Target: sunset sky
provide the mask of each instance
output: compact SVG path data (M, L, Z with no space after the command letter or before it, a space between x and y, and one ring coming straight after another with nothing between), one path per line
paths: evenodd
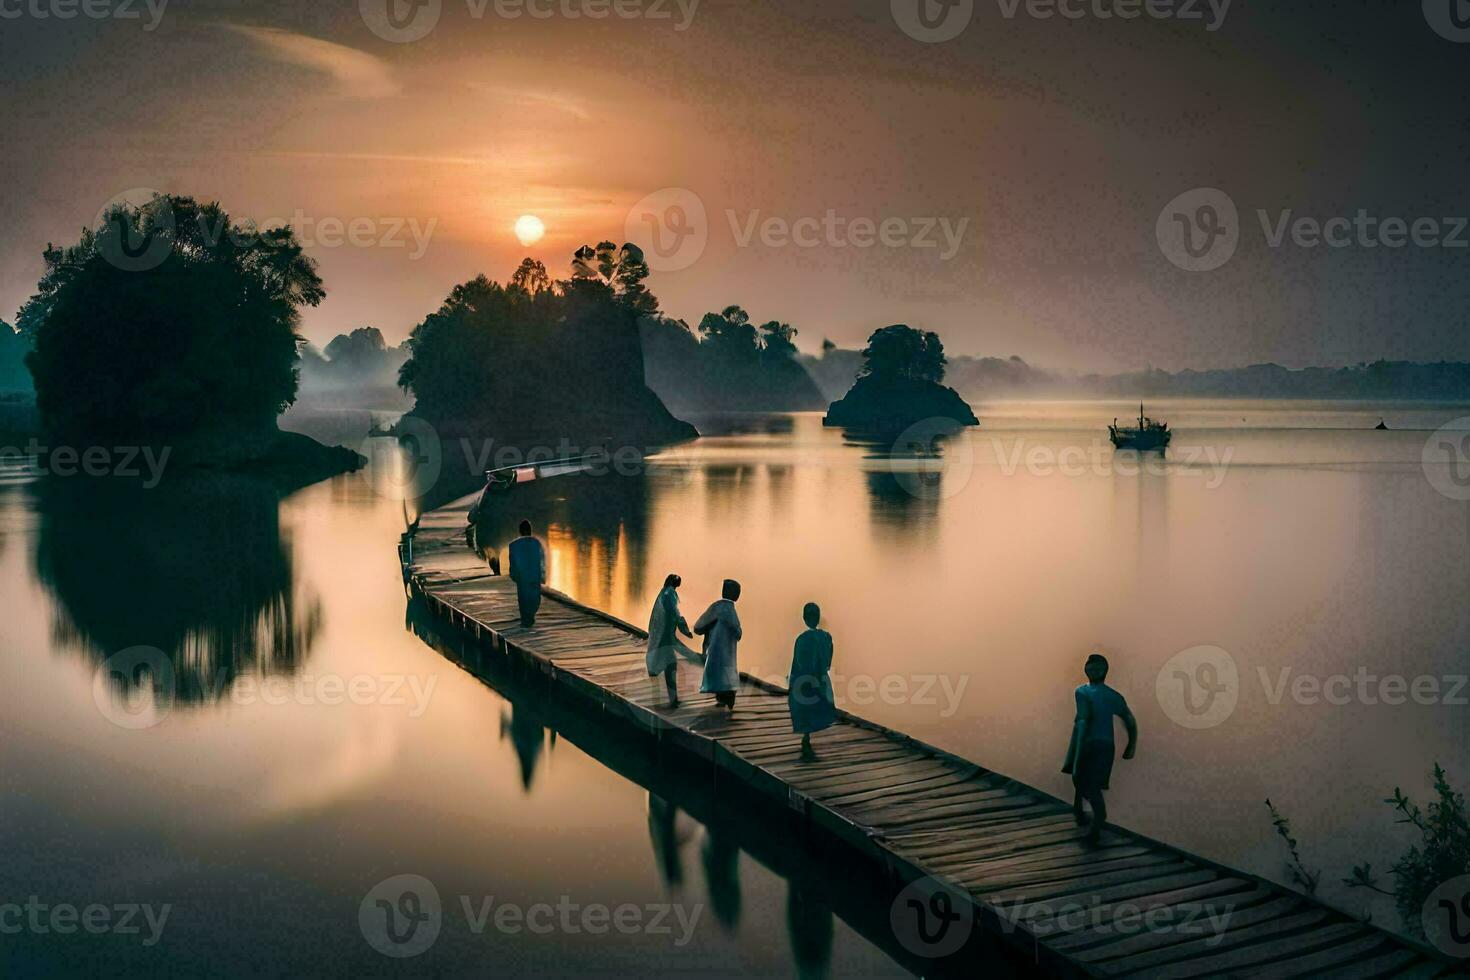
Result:
M932 0L760 3L749 0L623 0L662 17L568 17L580 0L542 0L549 17L505 16L506 4L442 0L437 23L422 39L397 44L373 32L373 1L322 0L307 7L252 1L169 3L154 29L142 0L138 19L34 16L52 0L6 0L0 35L6 242L0 253L0 317L10 321L35 286L46 241L72 242L111 197L141 187L219 200L235 217L311 222L305 233L327 284L328 300L306 316L305 334L314 342L369 324L396 343L458 283L482 272L503 281L527 253L561 275L578 244L628 237L630 209L653 194L658 208L695 198L705 209L702 252L649 280L668 314L692 321L731 302L798 327L800 346L857 345L877 326L901 321L939 332L951 353L1018 355L1043 365L1090 370L1232 366L1258 361L1339 364L1379 358L1470 359L1470 247L1271 247L1256 210L1316 217L1436 218L1446 238L1470 208L1464 172L1470 149L1470 45L1437 34L1418 1L1235 0L1222 20L1201 1L1202 20L1098 18L1113 0L1072 0L1082 18L1006 16L1010 0L976 0L969 25L951 40L927 44L904 32L902 7ZM1215 272L1184 272L1165 257L1154 231L1165 204L1196 187L1219 187L1240 207L1240 248ZM845 230L855 218L890 224L892 243L854 244L854 231L817 232L810 248L761 231L767 218L814 229L831 214ZM513 228L522 214L541 218L546 236L522 246ZM330 243L332 221L359 226L359 243Z

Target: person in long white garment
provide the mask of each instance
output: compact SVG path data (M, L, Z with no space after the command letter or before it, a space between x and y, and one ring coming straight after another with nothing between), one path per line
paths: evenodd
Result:
M704 650L706 661L700 692L714 693L718 704L733 710L740 683L737 661L737 650L742 631L735 604L741 593L741 586L736 580L726 579L723 584L722 599L716 601L700 616L695 625L694 632L704 637Z
M693 634L680 612L677 590L682 583L681 576L669 573L661 591L655 601L648 626L647 669L650 677L663 674L668 692L670 708L679 704L677 682L677 663L679 647L675 630L692 639Z

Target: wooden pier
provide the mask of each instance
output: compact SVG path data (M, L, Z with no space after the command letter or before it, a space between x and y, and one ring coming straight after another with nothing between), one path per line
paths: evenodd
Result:
M667 750L707 768L718 785L771 797L816 833L867 858L890 882L910 885L915 914L954 907L971 915L976 928L1014 951L1010 958L1050 975L1157 978L1194 977L1435 977L1461 973L1459 964L1282 887L1111 825L1097 847L1086 844L1068 803L883 726L839 711L839 723L817 737L819 761L803 762L790 727L785 689L743 675L739 704L731 716L698 690L698 666L680 663L681 705L669 710L662 678L649 678L644 667L646 632L549 589L532 630L520 627L513 587L465 544L468 499L425 514L400 547L406 582L433 612L478 640L485 650L541 673L549 683L578 695L610 725L645 732ZM935 941L934 973L959 969L940 938ZM928 935L920 928L902 944L923 963Z

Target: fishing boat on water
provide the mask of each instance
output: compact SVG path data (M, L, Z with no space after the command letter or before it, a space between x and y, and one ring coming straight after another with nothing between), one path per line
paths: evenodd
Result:
M1147 417L1141 402L1137 426L1119 425L1117 419L1109 426L1110 440L1117 449L1132 449L1142 451L1167 449L1173 435L1167 423L1157 421Z

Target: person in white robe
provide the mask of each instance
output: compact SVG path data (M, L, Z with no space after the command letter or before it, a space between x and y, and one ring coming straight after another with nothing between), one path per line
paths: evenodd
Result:
M680 654L680 645L676 637L676 631L692 638L693 634L680 611L677 590L683 581L677 573L666 576L664 586L655 600L649 621L646 663L649 676L663 675L668 692L670 707L677 707L679 702L677 682L677 661Z
M717 704L733 710L740 683L737 656L738 643L743 635L735 604L741 593L741 586L737 581L728 579L723 582L722 598L714 603L700 616L695 625L694 632L704 637L705 667L700 692L715 693Z

